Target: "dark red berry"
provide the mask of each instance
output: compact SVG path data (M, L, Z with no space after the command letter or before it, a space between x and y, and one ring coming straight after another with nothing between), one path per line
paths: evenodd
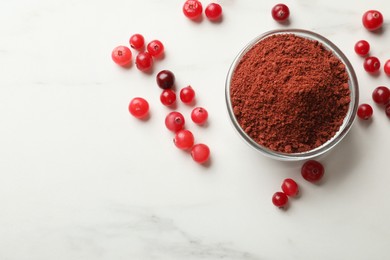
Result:
M368 54L370 49L370 46L368 42L364 40L360 40L355 44L354 49L357 55L364 56Z
M367 57L364 61L363 65L365 70L370 73L375 73L379 71L380 67L380 62L378 58L376 57Z
M273 19L279 22L282 22L289 18L290 12L288 6L284 4L278 4L273 7L271 12Z
M372 97L375 103L382 105L386 105L389 102L390 98L390 92L389 88L388 88L384 86L380 86L373 90Z
M323 165L319 162L314 160L309 160L302 165L301 172L302 177L306 180L310 182L316 182L320 180L323 177L324 173L324 169Z
M286 194L282 192L275 192L272 198L272 203L276 206L280 208L282 208L286 206L288 202L288 198Z
M174 75L171 71L167 70L161 70L156 76L157 85L161 88L164 89L172 88L174 84L175 80L175 76Z
M298 184L292 179L290 178L286 178L282 183L281 187L283 192L287 195L292 197L296 196L299 192Z
M367 30L372 31L376 30L382 27L383 21L383 17L381 13L379 11L375 10L369 10L363 14L362 21L364 26Z
M372 107L368 104L360 104L357 111L357 116L362 119L365 120L367 120L372 117L373 113L373 111Z

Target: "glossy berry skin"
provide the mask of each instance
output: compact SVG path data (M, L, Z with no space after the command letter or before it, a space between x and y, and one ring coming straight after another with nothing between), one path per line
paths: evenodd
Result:
M203 125L207 120L208 118L208 114L207 110L201 107L197 107L193 109L191 113L191 118L194 123L199 125Z
M287 20L290 14L289 7L284 4L277 4L272 8L271 12L273 19L279 22L283 22L283 21Z
M130 37L129 42L130 46L135 49L140 49L144 47L145 42L144 37L140 34L135 34Z
M366 103L359 105L357 112L357 116L361 119L363 120L367 120L371 118L373 114L373 110L371 106L368 104L364 104Z
M111 54L112 60L117 64L121 66L125 66L129 64L131 61L132 57L132 53L130 49L128 47L124 46L116 46L118 47L114 48Z
M128 108L130 114L137 118L141 119L146 117L148 115L149 109L149 105L147 101L143 98L139 97L134 97L130 102Z
M183 115L180 112L174 111L168 114L165 119L165 124L168 130L169 130L176 133L177 132L183 129L185 124L185 119Z
M170 89L164 89L160 96L160 100L163 105L168 106L172 106L176 101L176 95L174 91Z
M207 18L211 21L215 21L219 20L222 16L222 9L221 5L220 5L216 3L210 3L205 9L205 14Z
M297 196L299 192L299 188L297 183L292 179L290 178L286 178L282 183L281 187L283 192L288 196L292 197Z
M387 76L390 76L390 60L387 60L384 65L384 71Z
M147 52L140 52L136 57L136 64L137 68L141 71L148 71L152 68L153 64L153 60L151 55Z
M210 150L208 146L204 144L198 143L200 144L195 144L191 149L191 155L194 161L198 163L202 164L208 161L209 159L210 154Z
M324 169L323 165L319 162L314 160L308 160L302 165L301 172L302 177L306 180L310 182L316 182L323 178L324 173Z
M370 10L366 12L363 15L362 19L363 25L367 30L372 31L376 30L382 27L383 21L383 17L381 13L379 11L375 10Z
M388 103L385 108L385 112L388 118L389 117L390 119L390 103Z
M152 40L154 41L149 42L147 46L147 50L150 55L154 57L159 57L163 54L164 50L164 46L161 41L157 40Z
M175 77L173 73L171 71L167 70L161 70L156 76L156 81L158 86L163 89L168 89L173 87L175 81Z
M286 194L282 192L275 192L272 198L272 203L276 206L280 208L282 208L286 206L288 202L288 198Z
M370 73L375 73L379 71L380 67L380 62L378 58L376 57L367 57L364 61L363 65L365 70L366 71Z
M183 103L188 104L189 104L194 101L195 96L195 92L191 86L189 86L182 88L180 91L180 99Z
M389 102L390 98L390 92L389 88L388 88L384 86L380 86L373 90L372 97L375 103L382 105L386 105Z
M187 150L191 148L194 144L194 137L191 131L187 130L181 130L177 132L176 133L173 140L176 147L183 150Z
M200 2L197 0L188 0L184 3L183 8L183 12L186 17L192 20L196 20L197 19L201 16L203 9L201 2Z
M370 45L367 41L363 40L361 40L357 42L354 47L355 53L361 56L365 56L369 53L370 49Z

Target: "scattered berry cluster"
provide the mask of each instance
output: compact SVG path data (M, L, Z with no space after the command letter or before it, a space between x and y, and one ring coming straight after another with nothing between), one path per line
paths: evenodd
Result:
M162 58L164 51L164 46L161 41L157 40L153 40L148 43L145 51L145 42L144 37L140 34L135 34L130 37L129 42L131 48L138 51L135 61L136 67L141 71L145 72L150 71L153 65L154 58ZM125 67L131 64L133 54L129 47L121 45L114 48L111 54L113 61L119 65Z
M183 9L182 9L185 16L188 18L192 20L198 20L202 17L203 7L200 1L196 0L188 0L184 2ZM211 21L220 21L222 17L222 6L216 3L209 3L205 9L205 14L207 18Z
M363 64L364 70L371 74L377 74L380 72L381 64L380 60L377 57L369 55L370 51L370 44L365 40L359 40L354 47L355 53L365 58ZM367 30L372 31L376 31L381 29L383 24L383 16L380 11L374 10L369 10L363 14L362 21L363 25ZM382 106L385 106L386 115L390 118L390 90L385 86L379 86L373 90L372 94L372 98L375 103ZM359 105L357 113L358 117L364 120L367 120L371 118L373 114L373 110L372 105L365 103ZM383 69L386 75L390 77L390 59L385 62Z

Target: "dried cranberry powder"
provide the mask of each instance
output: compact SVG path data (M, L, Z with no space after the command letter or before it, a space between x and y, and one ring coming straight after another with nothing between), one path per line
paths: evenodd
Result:
M333 137L339 129L347 113L350 101L350 92L348 82L348 75L344 64L333 53L318 42L292 34L287 33L273 35L261 40L245 53L236 67L231 78L230 95L234 115L242 129L256 142L272 150L287 153L296 153L309 151L323 144Z

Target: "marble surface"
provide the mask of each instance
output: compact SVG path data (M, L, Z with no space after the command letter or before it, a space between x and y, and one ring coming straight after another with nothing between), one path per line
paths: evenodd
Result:
M388 1L285 0L292 12L289 25L280 25L271 19L270 10L276 1L219 0L225 11L222 23L212 23L205 19L197 23L186 20L181 11L183 1L131 0L94 1L56 0L17 1L1 0L0 5L0 260L81 260L218 259L237 260L284 259L387 259L390 241L389 136L390 122L380 107L373 105L375 116L371 122L356 121L347 137L331 152L318 158L326 167L326 176L321 184L313 185L304 181L298 172L302 163L280 162L264 157L242 141L229 121L224 99L224 83L229 66L242 47L260 33L277 28L299 28L312 30L328 38L340 47L354 65L360 84L361 102L371 102L371 91L378 85L390 85L390 79L382 73L378 76L369 76L362 68L363 59L354 54L353 47L356 40L365 39L372 44L372 53L384 61L390 58L390 5ZM194 132L197 141L207 143L212 151L211 163L205 167L195 164L187 153L179 151L172 143L172 134L165 129L163 120L169 110L159 103L159 90L155 83L155 73L163 69L174 70L178 88L191 84L197 92L197 105L208 108L210 115L208 126L198 127L188 122L188 128ZM166 56L156 62L152 74L141 73L136 68L122 69L111 61L110 54L113 47L126 43L132 33L142 33L147 40L160 39L166 46ZM286 177L294 178L301 186L301 197L292 200L287 211L279 210L272 205L271 197ZM137 120L128 115L127 106L131 97L142 96L150 100L151 116L146 122ZM385 17L384 30L378 33L369 33L361 26L361 16L367 9L379 9ZM188 117L191 107L180 104L176 107Z

